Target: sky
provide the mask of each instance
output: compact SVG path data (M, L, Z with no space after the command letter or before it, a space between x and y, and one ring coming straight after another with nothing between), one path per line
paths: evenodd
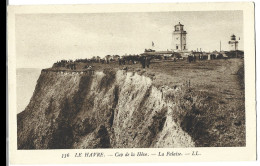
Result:
M228 42L233 33L240 39L238 49L243 50L243 15L242 11L206 11L182 12L165 12L121 13L90 13L78 14L74 13L68 14L17 14L15 20L16 54L17 68L46 68L51 67L54 62L63 59L69 59L90 58L94 56L104 57L106 55L113 55L138 54L143 53L145 48L152 48L152 41L155 45L154 49L159 51L173 49L172 34L175 25L181 22L184 26L184 30L187 31L187 49L190 50L202 49L202 51L210 51L219 50L221 40L222 50L228 50Z

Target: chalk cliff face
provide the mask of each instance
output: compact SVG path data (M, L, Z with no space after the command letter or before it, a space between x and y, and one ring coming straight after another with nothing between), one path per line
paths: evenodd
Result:
M18 149L53 149L86 148L130 148L134 147L139 148L170 147L191 147L196 145L191 137L182 129L180 123L177 123L177 113L180 108L178 103L181 92L181 87L174 88L164 87L154 87L150 78L131 72L126 72L121 70L117 71L96 72L93 74L85 72L67 72L43 70L38 81L33 95L29 104L24 111L18 114Z

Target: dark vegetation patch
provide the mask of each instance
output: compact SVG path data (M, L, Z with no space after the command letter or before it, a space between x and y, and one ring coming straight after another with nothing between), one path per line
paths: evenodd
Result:
M60 123L57 129L54 133L52 139L52 140L49 146L50 149L67 149L71 148L73 141L73 132L72 127L65 122L64 121Z
M234 110L229 107L233 107L233 105L225 105L221 104L222 98L216 94L208 92L199 92L194 89L188 88L182 91L178 96L178 99L176 99L178 108L176 110L176 114L173 115L175 120L181 127L181 128L191 136L197 147L214 147L223 146L227 147L234 146L244 146L245 139L242 131L239 127L243 128L245 115L243 114L244 110L243 109L239 110ZM236 117L232 117L233 114ZM236 139L236 141L233 140Z
M120 94L119 90L119 86L115 86L114 91L113 95L114 93L114 101L113 99L112 109L110 111L109 118L109 122L111 128L113 125L114 119L114 115L115 109L118 103L119 97L119 92Z
M28 112L24 111L17 114L17 145L18 149L35 149L36 147L34 143L35 137L36 139L33 129L29 129L27 125L25 124L24 123L25 119L28 118Z
M156 114L152 117L153 121L152 119L152 123L149 127L148 125L148 129L150 132L150 139L148 139L149 141L149 145L151 145L153 140L159 132L161 132L163 128L164 124L166 120L166 118L167 108L165 108L167 107L163 108Z
M33 130L34 129L30 130L27 134L26 132L26 135L23 135L27 138L21 138L20 139L18 142L18 149L35 149L36 147L34 143L35 137ZM22 142L21 139L23 140Z
M100 91L104 89L105 89L105 93L106 92L110 89L114 82L116 77L116 71L112 69L108 70L105 70L104 72L105 76L101 79L101 81L99 85L99 89Z
M73 98L73 105L76 107L72 108L76 111L74 112L79 112L82 108L83 104L85 101L87 95L89 94L91 86L93 79L91 75L85 75L80 78L79 87L78 91L75 94Z
M78 119L79 120L81 120L77 123L75 123L73 128L75 133L78 135L76 136L84 136L92 132L96 129L96 120L94 118L90 117L86 117L86 118L82 120Z
M45 113L45 116L49 121L53 115L53 108L54 110L53 105L53 101L54 101L52 96L49 102L49 104L47 108L44 113Z
M103 125L101 125L97 132L97 139L101 140L99 141L101 142L94 147L95 148L109 148L111 147L110 143L110 139L109 134L105 126Z
M109 124L111 128L113 126L114 118L114 109L111 109L110 113L111 111L111 114L109 118Z
M216 115L214 115L214 112L217 111L217 106L215 102L213 100L212 94L206 93L207 92L202 93L198 93L200 94L194 92L190 89L186 89L181 95L177 104L179 108L177 110L176 114L174 114L174 118L184 131L188 133L193 139L195 143L196 146L211 146L214 142L216 138L216 136L211 134L210 131L212 128L214 121L212 121Z
M114 99L113 103L112 108L115 108L118 103L119 97L119 86L115 86L114 91L113 95L114 93Z
M61 110L56 120L56 125L57 127L52 131L54 131L48 146L51 149L66 149L71 148L73 141L74 137L73 136L73 131L72 124L70 123L75 114L74 110L71 108L71 104L67 98L66 97L64 101L61 105Z
M244 90L244 65L242 65L237 72L238 80L239 84L242 90L243 88Z

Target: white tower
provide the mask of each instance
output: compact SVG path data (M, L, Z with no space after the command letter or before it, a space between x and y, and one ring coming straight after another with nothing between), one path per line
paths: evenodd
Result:
M180 23L174 26L174 30L172 36L173 34L173 49L177 51L183 51L187 50L186 43L186 36L187 32L185 30L184 32L183 26L185 25L183 25L179 22Z

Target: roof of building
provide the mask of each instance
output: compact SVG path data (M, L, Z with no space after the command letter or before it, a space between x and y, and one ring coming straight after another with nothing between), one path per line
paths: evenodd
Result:
M157 51L153 52L145 52L140 55L158 55L169 54L173 54L173 51Z
M179 22L177 25L174 26L185 26L183 25Z
M165 54L172 54L174 52L172 51L157 51L154 53Z

